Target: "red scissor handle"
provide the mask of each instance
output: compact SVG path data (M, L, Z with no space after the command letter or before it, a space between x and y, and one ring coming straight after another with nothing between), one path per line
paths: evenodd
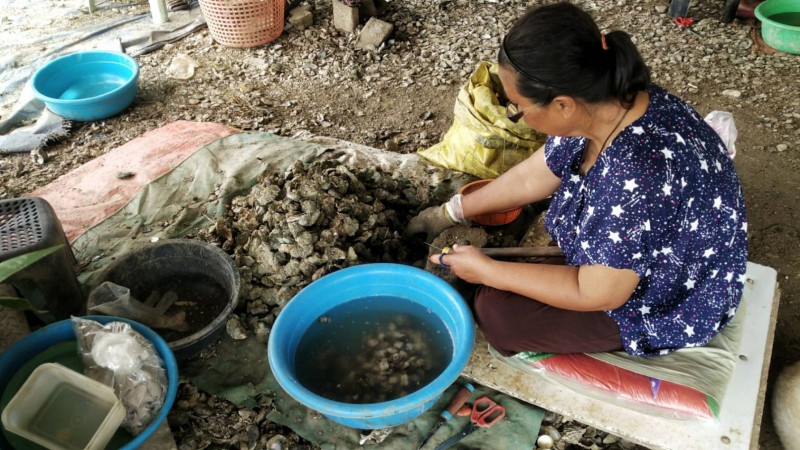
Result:
M473 423L480 427L489 428L505 416L505 411L504 407L496 403L489 398L484 396L474 401L472 411L470 418Z
M673 20L675 24L681 27L690 27L693 23L694 22L692 18L688 17L675 17Z

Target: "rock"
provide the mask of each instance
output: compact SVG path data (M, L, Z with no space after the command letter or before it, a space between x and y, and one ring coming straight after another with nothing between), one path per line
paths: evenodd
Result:
M779 152L783 152L787 150L788 149L788 145L786 144L778 144L776 147Z
M359 21L359 12L357 7L350 7L345 5L338 0L332 0L333 12L333 24L336 29L349 33L354 33Z
M667 9L667 6L665 5L659 5L655 6L655 11L661 14L666 13Z
M288 21L299 30L304 30L309 27L313 24L313 15L308 5L303 5L293 9L289 12L289 16Z
M781 442L786 449L795 449L800 448L800 430L797 426L800 421L800 361L783 369L779 375L775 383L772 400L773 422Z
M722 91L722 94L728 96L735 98L740 98L742 94L741 91L733 89L727 89Z
M359 36L356 44L356 48L364 49L377 48L387 39L394 29L394 25L373 17L365 25Z

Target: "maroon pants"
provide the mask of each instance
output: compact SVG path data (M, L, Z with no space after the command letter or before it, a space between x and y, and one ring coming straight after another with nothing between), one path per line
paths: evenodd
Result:
M473 314L488 343L502 355L509 356L522 351L529 351L563 353L599 352L623 350L620 332L616 323L602 311L585 312L560 309L521 295L481 285L474 295Z

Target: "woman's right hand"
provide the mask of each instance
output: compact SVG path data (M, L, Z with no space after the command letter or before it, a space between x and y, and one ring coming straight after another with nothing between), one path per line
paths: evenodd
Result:
M457 276L467 282L475 284L488 284L484 276L489 272L488 267L494 260L486 255L476 247L469 245L462 245L454 244L450 250L441 257L441 263L446 265ZM430 261L440 265L440 254L434 254L429 257Z

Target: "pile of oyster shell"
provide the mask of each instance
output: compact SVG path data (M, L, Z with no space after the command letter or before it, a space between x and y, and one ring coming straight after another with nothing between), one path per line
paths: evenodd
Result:
M419 198L428 198L427 188L418 186L407 179L391 177L375 167L353 170L335 160L323 159L306 165L299 160L283 174L265 173L248 194L232 199L230 211L199 237L219 243L224 250L233 255L242 279L241 305L246 301L245 325L264 341L280 309L301 289L314 280L338 269L369 262L394 262L407 263L424 258L424 249L417 255L412 254L414 246L402 240L402 233L409 218L421 208ZM235 333L241 338L247 335L243 325Z

